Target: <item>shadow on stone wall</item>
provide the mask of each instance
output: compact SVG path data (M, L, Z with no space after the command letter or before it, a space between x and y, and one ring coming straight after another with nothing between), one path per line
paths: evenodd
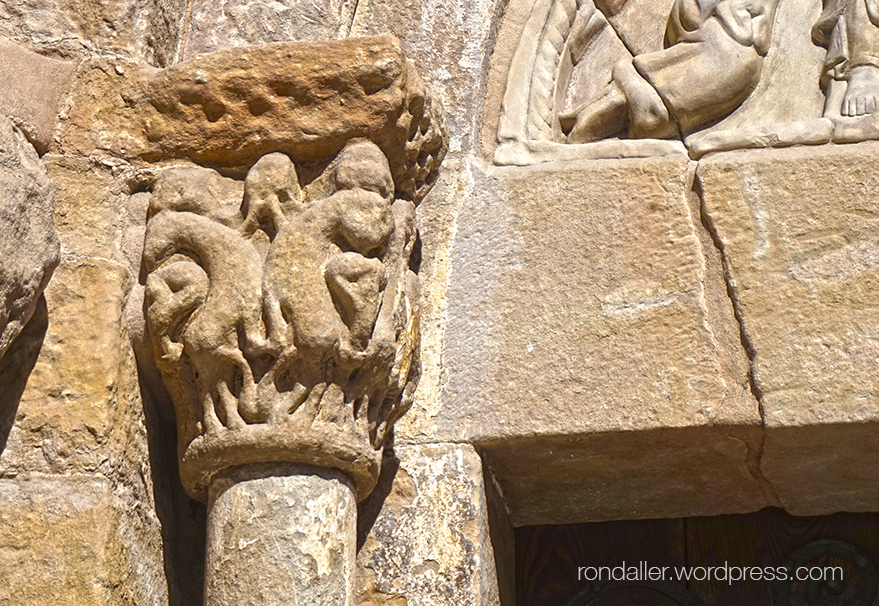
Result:
M392 492L395 479L401 463L394 452L394 439L393 430L386 441L380 475L376 486L371 495L358 504L357 529L357 551L359 552L363 546L384 505L386 499Z
M165 568L170 606L202 606L203 601L206 519L206 507L188 496L180 481L176 451L176 425L174 417L166 418L171 406L163 386L154 386L144 379L144 373L139 364L138 369L148 437L148 444L157 515L161 523Z
M0 360L0 454L4 450L18 410L19 405L29 377L37 361L48 327L48 313L45 297L41 295L38 299L34 313L22 332L12 343L4 356Z

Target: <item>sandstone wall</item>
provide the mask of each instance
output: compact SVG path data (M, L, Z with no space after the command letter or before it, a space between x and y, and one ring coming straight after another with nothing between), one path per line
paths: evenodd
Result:
M144 132L181 133L157 122L148 84L165 68L211 51L293 39L333 39L384 33L395 34L445 111L450 146L437 183L418 208L422 378L412 408L397 424L378 487L359 507L357 593L359 604L511 604L513 526L750 512L777 505L799 515L879 508L879 404L876 393L879 323L872 298L879 283L875 228L879 190L874 122L825 115L819 78L824 52L803 30L821 13L817 1L798 12L780 0L777 30L795 32L774 41L763 80L738 112L687 138L564 145L557 141L517 141L525 146L503 157L497 142L521 42L538 7L564 3L488 0L274 2L120 2L111 3L0 2L0 26L7 84L0 86L0 107L32 147L52 189L60 260L31 321L5 354L13 370L0 369L2 384L25 385L0 414L0 604L201 604L205 508L185 495L176 466L174 408L145 346L141 260L154 149L162 145ZM211 148L187 130L174 145L210 165L239 149L237 140ZM266 142L284 126L270 114L247 135ZM232 158L223 170L240 179L242 166Z

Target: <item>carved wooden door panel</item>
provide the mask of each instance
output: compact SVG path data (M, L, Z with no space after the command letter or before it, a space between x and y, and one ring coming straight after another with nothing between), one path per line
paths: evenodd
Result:
M516 532L516 606L879 606L879 514L842 513L820 517L794 517L778 509L768 509L755 514L682 519L518 528Z

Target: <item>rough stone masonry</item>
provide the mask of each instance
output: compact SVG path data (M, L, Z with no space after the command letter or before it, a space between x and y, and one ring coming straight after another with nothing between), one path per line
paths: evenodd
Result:
M741 513L777 506L797 515L879 510L877 253L879 120L879 6L872 0L335 0L259 2L183 0L0 0L0 156L4 197L0 205L0 604L175 605L269 603L294 587L300 603L513 605L513 527Z

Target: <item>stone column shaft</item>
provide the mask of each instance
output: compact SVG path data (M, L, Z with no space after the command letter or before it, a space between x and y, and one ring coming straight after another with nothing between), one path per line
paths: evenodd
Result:
M251 466L234 470L214 479L210 485L208 507L205 594L205 606L352 606L356 536L356 503L352 483L341 474L329 470L306 466Z

